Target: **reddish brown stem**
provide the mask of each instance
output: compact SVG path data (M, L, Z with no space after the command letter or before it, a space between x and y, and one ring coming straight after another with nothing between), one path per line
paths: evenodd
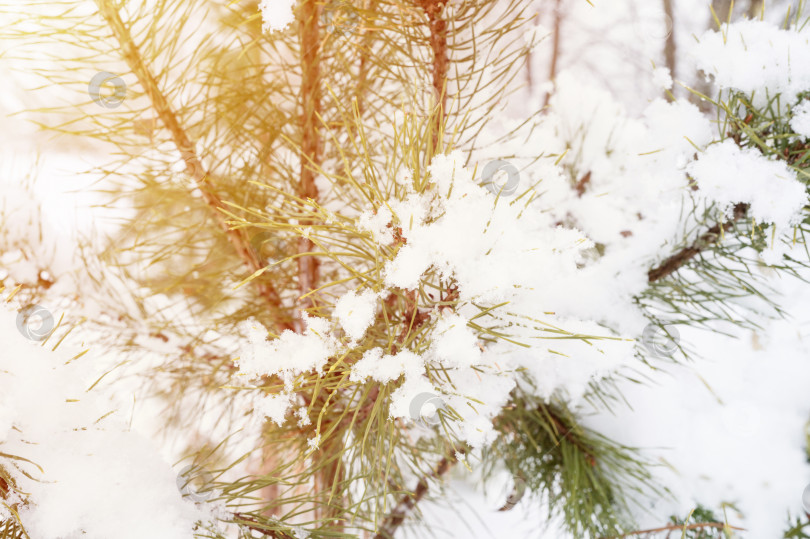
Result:
M298 196L305 200L317 200L319 192L315 182L316 168L320 161L321 152L320 125L321 100L320 79L320 62L321 48L319 22L319 4L314 0L304 0L298 10L300 43L302 52L301 63L302 75L299 100L302 110L300 118L301 148L300 182L298 188ZM306 295L318 286L319 274L318 260L313 256L299 256L297 260L298 264L299 290L301 295L306 297L301 299L299 307L303 310L311 309L315 305L312 297ZM314 250L314 244L309 238L300 237L298 247L299 254L310 253ZM305 226L313 224L309 219L299 223ZM299 323L298 331L303 330Z
M447 43L447 21L442 17L442 12L445 2L437 0L416 0L416 4L424 10L428 17L430 34L430 46L433 53L432 68L432 84L435 95L439 97L438 110L434 117L433 150L437 152L440 140L440 134L443 129L447 102L447 75L449 67L449 61Z

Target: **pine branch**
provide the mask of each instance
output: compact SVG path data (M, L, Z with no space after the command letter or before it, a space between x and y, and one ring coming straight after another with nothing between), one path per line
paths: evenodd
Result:
M416 5L422 8L427 15L430 28L430 45L433 52L432 71L432 83L435 95L439 97L438 110L433 117L434 123L433 128L432 151L437 153L446 116L447 90L447 76L449 68L449 60L447 44L447 22L440 16L444 5L437 0L415 0ZM380 539L392 538L395 531L401 526L405 519L427 492L429 477L440 478L449 470L456 461L454 457L442 457L437 467L430 476L423 476L419 481L413 495L405 494L385 518L375 538ZM427 315L416 308L416 295L414 292L408 299L412 300L413 307L410 313L411 324L402 331L408 332L418 327L428 319ZM398 339L400 346L407 333L402 333ZM452 288L448 292L449 296L453 294Z
M226 221L226 206L207 181L211 177L203 166L189 137L180 124L177 116L142 57L117 9L110 0L95 0L100 13L109 26L122 51L123 58L144 89L158 117L171 135L173 143L184 156L186 173L193 178L205 201L239 257L252 273L260 272L264 268L244 230L231 228ZM282 305L279 294L270 283L255 279L260 294L267 302L273 311L277 311ZM293 329L288 322L278 320L279 329Z
M584 455L589 464L595 466L597 462L592 450L586 446L575 436L569 436L574 434L574 430L565 424L564 420L549 406L540 402L537 409L539 413L546 415L551 420L558 435L558 443L563 440L567 440L576 447L578 451Z
M429 478L440 478L446 474L457 461L454 456L450 458L446 456L440 460L436 467L431 474L422 477L418 482L413 494L409 493L401 497L398 503L389 513L379 528L377 533L373 539L392 539L396 531L404 522L409 513L413 511L417 503L427 494L429 487Z
M648 282L652 283L660 280L672 274L688 263L692 259L703 251L709 248L718 242L722 237L724 233L732 228L736 222L745 217L748 209L748 204L738 204L734 207L732 219L721 225L719 223L712 227L694 242L668 258L662 264L648 271Z

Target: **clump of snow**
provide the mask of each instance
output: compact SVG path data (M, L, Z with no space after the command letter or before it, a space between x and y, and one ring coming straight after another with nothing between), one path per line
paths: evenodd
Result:
M516 379L512 376L507 376L497 371L483 372L472 369L461 369L454 372L453 384L459 388L463 388L459 393L445 392L441 397L446 407L452 410L462 418L457 424L460 431L460 437L466 441L474 448L480 448L492 443L497 435L493 425L493 420L508 403L511 391L516 387Z
M404 418L419 419L412 415L411 406L417 396L424 394L434 394L439 392L427 377L423 376L406 376L403 382L391 395L391 405L389 411L391 418Z
M755 316L763 331L752 334L745 330L731 329L737 338L727 337L728 326L721 332L684 328L682 336L701 353L700 361L651 373L649 383L639 384L623 379L618 387L633 408L619 414L604 411L585 418L585 423L627 446L644 447L647 456L667 462L667 466L651 467L656 479L673 491L671 497L652 497L650 508L638 514L640 528L655 527L666 515L677 514L685 516L698 504L715 509L730 501L736 510L726 513L731 525L745 527L744 537L783 537L788 509L795 517L801 514L801 491L810 479L810 470L802 438L810 411L805 383L810 377L810 365L807 361L807 336L799 328L807 326L809 314L807 285L798 279L776 279L786 295L781 303L791 315L791 320L768 320Z
M442 318L438 321L434 330L434 340L432 348L433 353L443 364L454 367L468 367L480 361L481 353L476 336L467 325L468 321L464 317L457 314L452 314Z
M695 105L686 101L666 102L661 99L656 99L644 110L644 119L646 124L645 147L656 152L645 159L646 163L638 163L649 169L657 164L665 168L658 173L665 177L672 174L679 176L683 186L682 170L693 157L697 148L704 148L714 139L714 133L711 124ZM666 182L668 188L675 182Z
M687 167L689 174L694 177L701 193L710 200L716 203L730 216L736 203L749 203L751 216L759 223L772 223L779 228L786 228L800 220L802 209L807 201L804 185L796 179L796 175L784 162L769 160L754 148L741 148L730 139L721 143L710 146L698 159Z
M425 373L424 360L419 356L408 350L404 350L394 355L384 355L382 348L375 348L366 352L361 359L353 366L350 378L354 381L364 381L370 378L382 383L395 381L404 374L406 378L419 377Z
M341 326L353 341L357 341L361 339L374 320L377 295L372 291L367 291L359 295L354 291L349 291L340 298L336 303L334 309L334 313L338 320Z
M385 266L385 285L407 289L415 288L424 274L432 267L445 279L455 279L462 302L474 299L489 303L503 301L518 294L520 289L532 288L543 274L553 281L555 270L562 274L562 268L575 269L581 250L590 244L577 230L547 229L545 218L533 212L522 215L522 206L496 202L496 196L473 180L471 169L463 166L464 158L460 152L454 151L450 155L437 155L429 167L430 180L436 188L431 215L439 216L421 223L413 221L411 229L402 229L408 243L400 248L395 258Z
M282 30L294 20L294 16L293 9L295 2L294 0L262 0L259 6L262 17L262 30L266 33L270 31Z
M266 329L256 322L247 320L239 328L247 335L248 343L242 343L240 357L236 362L239 369L239 374L254 379L271 375L278 375L283 378L285 385L284 390L274 395L263 396L254 407L280 426L284 423L288 412L294 405L293 380L299 374L310 371L320 371L330 357L338 348L338 342L332 333L329 322L323 318L311 317L304 314L305 331L302 335L286 329L278 338L268 341Z
M241 328L247 335L250 346L243 346L238 363L240 374L255 378L268 375L285 374L288 378L304 372L320 370L337 348L337 342L331 334L328 320L314 317L304 315L306 330L302 335L286 329L277 339L267 341L267 330L257 323L248 321L242 324Z
M810 63L806 61L810 54L810 32L805 24L803 30L792 29L786 30L764 21L745 20L724 26L720 32L709 31L702 36L692 52L696 66L709 76L722 88L731 88L748 93L755 92L755 106L766 102L769 96L782 94L782 102L789 103L795 102L797 94L810 89Z
M289 410L293 405L293 396L291 392L287 391L283 391L279 393L263 396L254 403L254 410L264 417L266 417L281 427L285 423L287 414ZM302 422L305 419L300 418Z
M805 100L792 109L793 116L790 122L790 125L795 133L807 139L810 139L810 100Z
M393 233L388 225L391 221L392 217L391 211L386 207L381 207L374 212L366 212L360 215L358 219L358 227L362 230L370 232L375 242L385 244L393 242Z

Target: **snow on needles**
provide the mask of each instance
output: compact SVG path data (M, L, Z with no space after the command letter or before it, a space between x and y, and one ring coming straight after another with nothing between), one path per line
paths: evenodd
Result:
M424 413L419 402L427 396L453 411L458 436L473 447L483 447L496 437L492 421L509 399L509 394L525 371L548 396L564 384L574 388L574 396L580 396L592 376L626 360L632 344L610 342L619 352L607 359L601 345L555 341L553 352L541 346L527 348L509 343L484 348L470 322L482 305L509 304L509 308L489 311L489 322L503 325L521 343L542 338L543 328L564 333L570 325L579 334L597 334L604 329L591 322L557 319L544 311L571 274L579 271L583 251L593 246L579 231L555 226L541 206L505 202L476 182L460 151L435 156L429 167L429 186L423 193L405 192L400 199L360 214L355 225L382 247L393 241L395 229L404 240L397 249L382 251L389 259L384 268L385 289L379 292L347 290L334 304L333 318L306 318L307 330L301 335L286 331L276 340L266 341L267 331L259 326L245 327L249 342L242 347L239 373L255 378L273 374L283 376L286 388L260 405L261 411L280 425L293 405L294 378L305 371L321 372L329 357L349 358L355 349L369 344L363 340L376 317L378 304L394 290L415 290L425 279L455 285L459 297L456 309L426 313L424 348L391 351L377 346L353 354L361 356L351 367L350 381L361 384L369 380L397 385L391 394L390 417L417 421ZM452 372L452 382L426 375L429 364L432 372L438 369ZM555 361L567 352L577 360Z
M795 173L782 161L772 161L763 156L757 149L741 148L732 139L712 145L694 162L687 167L688 172L696 181L701 193L718 204L728 216L732 215L734 203L748 203L750 215L759 223L772 223L778 228L784 229L796 223L801 217L801 211L807 200L804 185L796 179Z
M286 388L260 406L269 418L281 424L294 404L295 378L306 371L320 373L330 358L349 362L351 382L392 384L390 417L417 420L422 411L413 407L426 395L452 410L459 438L478 449L495 437L492 420L508 401L511 389L527 381L542 399L563 391L575 405L594 378L635 363L634 344L620 335L638 330L645 321L633 299L648 286L648 269L664 243L674 240L683 223L683 204L689 196L687 173L698 183L699 193L728 212L736 203L748 203L752 219L784 229L794 224L806 198L803 187L785 164L728 141L711 144L716 131L697 107L686 102L651 101L642 118L630 118L609 94L584 88L574 77L561 72L546 118L519 143L548 153L545 164L513 159L520 178L516 199L498 198L474 178L472 163L526 153L525 149L494 142L470 157L458 151L434 157L427 170L428 187L417 193L408 180L414 171L399 170L389 181L400 186L399 195L360 212L355 221L356 230L378 245L377 258L384 260L382 290L349 290L336 300L332 318L306 318L307 331L300 335L287 331L271 342L263 328L251 328L239 362L240 373L255 378L274 374L282 376ZM726 28L726 38L710 32L699 43L701 67L723 86L762 94L780 92L793 97L810 86L810 67L794 60L807 50L806 34L786 32L749 21ZM458 295L455 308L424 313L423 337L403 349L369 344L368 328L374 323L380 303L393 291L417 290L428 281L439 286L453 285ZM488 306L487 320L510 337L483 345L477 317ZM654 75L660 87L671 87L671 75L660 69ZM592 336L588 339L555 339L551 350L541 340L561 335ZM558 165L568 168L583 190L577 194ZM796 106L794 116L797 132L807 111ZM437 370L448 371L452 384L430 374ZM495 127L481 136L502 139ZM595 255L595 242L601 243L603 254ZM751 62L762 70L751 75ZM536 188L535 196L519 196ZM749 29L760 36L748 39Z
M732 88L748 93L754 93L754 105L759 106L778 93L782 94L782 103L794 103L798 94L810 88L810 40L810 33L807 26L797 29L783 30L766 21L746 20L723 26L722 32L707 31L700 39L691 52L697 68L712 76L721 88Z
M386 267L386 285L406 289L415 288L423 274L431 267L436 269L444 279L455 279L462 302L474 300L493 304L508 300L543 282L540 278L545 277L551 282L566 269L575 270L582 251L593 245L577 230L557 228L549 229L546 217L536 212L524 212L523 205L496 201L496 196L473 181L472 170L463 166L464 158L460 152L454 151L450 155L437 155L429 167L430 178L438 193L434 200L431 214L439 217L421 222L414 221L411 228L402 227L407 243Z

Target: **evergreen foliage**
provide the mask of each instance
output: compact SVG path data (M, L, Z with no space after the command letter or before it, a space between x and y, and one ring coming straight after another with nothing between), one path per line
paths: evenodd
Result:
M73 70L122 72L127 95L120 107L103 110L91 101L79 108L58 106L37 112L45 127L70 136L91 137L108 152L93 171L116 184L107 199L132 208L119 233L108 240L101 256L87 255L88 276L95 284L105 316L80 322L101 337L96 345L121 353L132 366L144 358L143 337L166 343L164 361L151 371L148 392L167 402L166 428L188 430L187 461L208 480L199 490L226 509L220 520L238 526L242 537L294 537L300 527L316 537L392 537L454 468L482 466L486 477L506 468L528 500L542 500L574 537L612 537L635 533L630 510L642 493L667 495L665 486L654 484L645 456L586 427L563 393L544 400L531 393L531 378L524 376L495 422L497 440L479 456L460 435L458 410L439 409L436 423L415 431L404 419L390 419L395 383L353 380L351 368L369 351L427 353L441 314L472 306L478 311L468 324L483 347L505 342L521 346L509 328L532 327L539 339L575 339L587 344L617 337L607 326L603 335L583 335L511 312L508 307L462 301L457 284L433 266L412 290L386 286L384 269L406 243L396 214L390 243L379 242L356 218L370 207L383 212L414 194L428 196L436 190L429 167L435 157L459 150L469 161L484 127L498 116L500 102L513 89L530 47L522 38L532 15L521 1L366 0L345 8L334 2L298 1L295 22L283 31L263 33L256 1L61 2L59 13L38 16L34 37L22 24L2 31L22 47L13 53L31 61L41 39L74 55L71 61L59 56L42 75L48 83L83 92ZM653 324L717 327L717 321L747 326L752 297L764 312L783 315L757 268L763 265L758 255L777 239L772 225L752 222L743 203L731 215L693 200L678 244L661 251L661 261L649 269L649 287L635 299ZM238 376L238 347L260 323L274 340L286 332L305 333L307 317L333 317L338 299L349 291L381 293L373 322L360 341L330 357L321 372L307 371L294 377L294 396L305 412L281 425L267 420L257 447L245 448L234 431L219 439L200 440L194 425L211 409L221 409L223 426L235 419L228 403L255 402L256 396L277 395L290 385L282 375L269 375L254 383ZM752 96L728 90L713 98L693 92L714 106L718 136L787 164L805 184L810 176L810 146L790 128L791 106L776 95L756 107ZM686 519L671 518L686 539L732 536L733 530L700 506ZM594 380L585 399L607 409L617 401L612 378ZM14 488L14 456L0 453L0 495ZM809 260L790 253L774 269L798 276ZM427 365L427 378L453 385L453 372L440 365ZM543 193L523 185L512 204L526 208ZM0 537L29 537L19 521L6 520ZM807 210L792 239L806 249L810 215ZM797 519L784 537L807 537L807 522ZM248 477L225 479L246 462L259 463ZM222 530L201 526L196 536L222 539ZM637 355L656 365L639 342ZM680 346L675 361L691 354Z

